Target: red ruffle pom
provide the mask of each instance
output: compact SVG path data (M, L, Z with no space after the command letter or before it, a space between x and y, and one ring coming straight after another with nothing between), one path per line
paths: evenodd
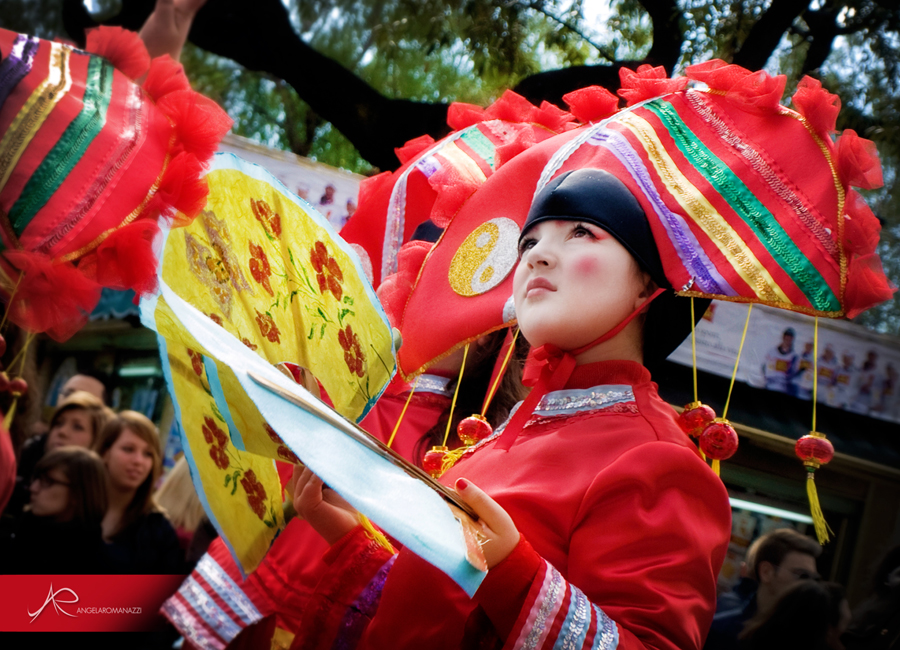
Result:
M882 171L875 143L867 139L861 138L851 129L845 129L835 143L836 153L835 157L839 176L845 184L864 189L874 189L883 186Z
M395 154L402 164L417 156L427 149L431 147L435 142L434 138L429 135L423 135L408 141L401 148L395 148Z
M624 67L619 69L621 87L618 92L619 96L625 99L627 106L631 106L642 101L663 95L684 90L689 81L686 77L677 77L669 79L664 67L653 67L648 64L641 64L636 72Z
M846 247L852 253L858 255L867 255L875 252L879 239L881 224L860 194L851 189L847 194L845 207L846 217L844 223L844 234Z
M497 119L512 122L518 122L523 123L536 121L537 108L522 96L510 90L506 90L501 97L484 111L484 120Z
M143 42L138 34L119 27L101 26L86 31L86 51L105 58L130 79L135 80L147 73L150 67L151 59Z
M190 89L190 84L184 72L183 66L167 55L155 58L151 62L147 77L142 86L147 93L157 101L163 97L171 93Z
M202 95L191 90L173 92L158 100L158 106L168 117L174 121L178 142L183 149L197 157L201 161L206 161L214 154L220 141L231 127L232 121L228 116L216 103Z
M388 170L362 180L359 186L357 201L357 206L362 206L368 203L372 198L384 184L390 184L393 173Z
M403 245L400 249L397 260L398 271L386 277L379 286L377 290L378 297L392 326L399 327L402 320L402 316L420 270L427 256L434 244L426 241L414 240Z
M188 225L204 206L208 195L208 186L205 179L201 177L202 167L195 156L182 151L171 160L163 175L158 189L144 211L143 216L174 218L173 225L179 227Z
M575 117L570 113L547 101L543 101L539 107L534 109L532 117L533 122L546 128L554 133L559 133L563 132L568 124L575 121Z
M157 286L156 270L157 258L153 250L153 242L160 230L154 219L140 219L115 231L96 250L96 279L101 285L121 290L132 289L139 294L152 292Z
M498 168L516 156L536 143L535 130L531 125L525 124L509 125L511 129L516 130L516 136L505 143L496 147L495 152Z
M476 105L460 102L454 102L448 107L447 124L455 131L463 129L478 123L484 120L484 108Z
M844 307L847 317L852 319L868 309L892 298L894 293L897 289L888 279L884 273L880 258L876 253L853 258L849 264Z
M8 310L10 319L22 328L32 332L44 332L59 342L67 340L86 323L90 313L99 301L101 287L83 274L71 263L54 263L46 256L29 251L12 250L3 252L4 259L23 275Z
M817 134L823 137L835 131L837 117L841 107L841 102L838 96L829 92L823 88L821 82L806 75L800 82L796 91L791 100L795 110L803 116Z
M562 99L569 107L572 114L583 123L590 123L603 120L617 112L619 100L613 93L602 87L593 85L564 94Z
M730 99L744 104L745 108L757 110L776 110L784 93L786 82L786 75L778 75L774 77L763 71L752 72L740 66L728 64L721 60L716 59L688 67L685 72L689 78L706 84L711 90L723 93Z

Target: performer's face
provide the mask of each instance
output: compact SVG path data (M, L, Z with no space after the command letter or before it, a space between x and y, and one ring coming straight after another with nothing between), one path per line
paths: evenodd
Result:
M514 299L519 326L527 340L535 347L551 343L565 350L571 350L588 344L619 324L644 302L650 293L648 276L642 272L631 254L611 235L594 224L577 221L554 220L541 222L530 228L520 243L520 261L514 277Z

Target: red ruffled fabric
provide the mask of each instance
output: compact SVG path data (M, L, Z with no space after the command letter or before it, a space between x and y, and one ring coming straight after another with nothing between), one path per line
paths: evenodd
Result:
M386 171L371 177L366 178L361 181L358 192L357 203L359 206L369 202L383 184L390 184L393 174L392 172Z
M846 197L844 229L845 245L852 254L861 255L867 255L874 252L878 244L881 228L881 224L859 193L850 190Z
M431 147L435 142L434 138L429 135L423 135L408 141L401 147L395 149L395 154L402 164L417 156L427 149Z
M668 78L665 68L661 66L655 67L643 63L636 71L623 67L619 69L621 87L617 94L625 99L627 106L631 106L642 101L663 95L686 90L689 80L685 77Z
M138 34L119 27L102 26L86 31L86 51L93 53L106 59L124 74L134 81L148 72L151 62L151 58Z
M883 175L875 143L867 139L861 138L851 129L845 129L835 143L835 155L837 168L840 179L847 185L864 189L874 189L883 186Z
M821 82L806 75L800 82L796 91L791 100L795 110L803 116L811 126L820 136L824 137L835 131L837 117L841 107L841 101L838 96L829 92L823 88Z
M564 95L563 100L569 107L572 115L585 124L600 121L609 117L618 111L619 99L607 89L594 85L573 91Z
M461 130L478 123L484 120L484 108L476 105L460 102L454 102L448 107L447 121L448 125L455 131Z
M132 289L139 294L146 293L155 290L157 286L156 266L157 258L153 249L153 243L160 229L155 220L141 219L112 233L97 249L96 274L96 281L104 286L116 289Z
M70 262L55 263L47 256L28 251L10 250L2 254L5 260L14 270L10 275L15 278L16 274L22 274L9 309L10 320L26 330L34 332L45 332L57 341L66 341L86 323L90 313L99 301L101 287L82 273Z
M190 85L182 66L167 55L155 58L151 62L147 77L142 85L144 89L152 98L159 99L171 93L183 90L190 90Z
M434 244L426 241L414 240L403 245L398 254L398 271L385 278L377 290L377 294L392 326L399 328L402 316L420 270L429 252Z
M172 219L175 227L187 226L205 205L208 194L208 185L202 177L203 167L197 157L182 151L170 161L160 181L159 187L142 214L146 217L157 215L162 218Z
M879 256L874 253L856 257L849 262L848 275L845 293L845 311L848 318L853 318L870 308L892 298L894 293L898 289L886 278Z
M741 103L748 109L773 111L777 109L783 96L787 79L784 74L773 77L764 71L752 72L740 66L728 64L721 60L715 59L703 63L687 67L686 74L689 78L704 83L712 90L723 93L735 102Z

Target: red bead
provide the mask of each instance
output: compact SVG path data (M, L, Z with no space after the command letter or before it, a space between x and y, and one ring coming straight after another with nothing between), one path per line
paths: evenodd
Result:
M715 420L716 416L715 411L710 407L700 402L692 402L684 407L684 410L678 415L678 423L680 427L684 432L692 437L698 437L702 432L704 428Z
M460 439L464 445L469 446L474 444L489 437L493 432L491 425L480 415L473 415L460 421L458 425L457 432Z
M806 464L816 468L829 462L833 459L834 453L833 445L824 436L811 434L801 437L797 442L795 446L795 453Z
M729 459L737 450L739 442L737 433L728 421L721 418L717 418L704 429L699 439L699 447L707 457L720 461Z
M444 457L448 450L447 446L433 446L425 455L423 461L423 469L429 473L432 477L437 478L442 474L442 470Z
M9 390L13 395L17 397L22 395L26 393L28 389L28 386L25 380L20 377L18 377L9 382Z
M1 334L0 337L0 356L2 356L6 351L7 345L5 339Z

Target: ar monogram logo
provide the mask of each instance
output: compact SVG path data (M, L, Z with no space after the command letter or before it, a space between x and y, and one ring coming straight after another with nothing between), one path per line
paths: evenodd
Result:
M78 602L79 598L71 588L63 588L54 592L53 587L51 583L48 595L44 603L37 611L33 613L29 610L25 610L31 618L30 624L41 614L48 604L52 603L54 608L57 612L57 614L61 613L71 617L77 617L65 611L60 605L63 604L74 604ZM68 592L75 600L56 600L59 596L64 594L64 592Z

